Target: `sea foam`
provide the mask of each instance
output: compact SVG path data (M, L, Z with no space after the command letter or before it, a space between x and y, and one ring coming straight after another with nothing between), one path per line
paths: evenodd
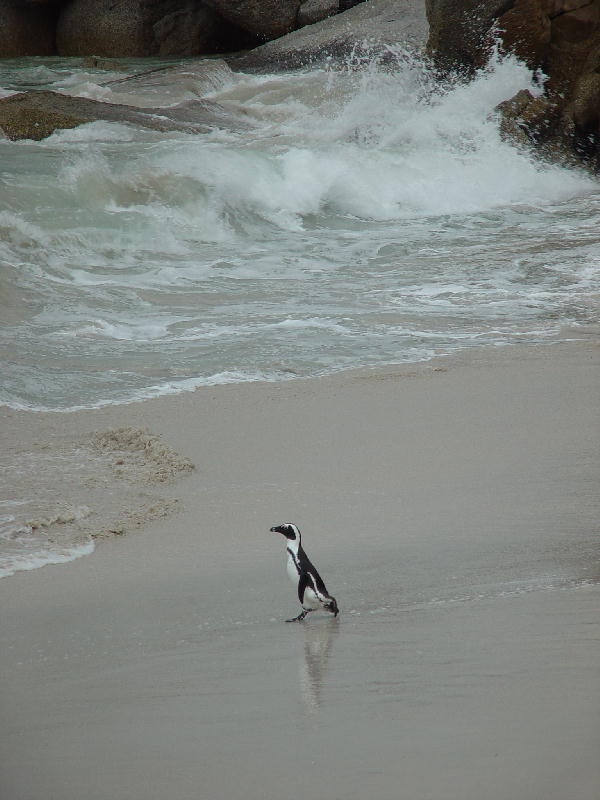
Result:
M0 213L0 281L11 301L10 324L0 327L0 353L5 353L1 401L16 407L62 410L124 402L231 380L277 380L290 375L314 376L349 367L420 360L482 342L540 341L593 319L599 283L597 248L598 182L583 172L547 163L501 138L496 105L522 89L540 93L543 80L512 57L495 56L473 79L440 83L425 60L393 47L383 63L358 50L347 65L273 75L242 75L215 61L135 77L136 63L124 82L54 62L50 73L29 76L72 94L88 92L90 80L116 99L165 107L193 95L217 104L227 121L202 135L157 132L103 121L56 133L42 142L0 142L7 174Z

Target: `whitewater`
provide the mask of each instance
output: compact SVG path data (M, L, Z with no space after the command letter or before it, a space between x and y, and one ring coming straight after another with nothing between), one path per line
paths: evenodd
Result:
M0 140L0 317L1 402L15 409L66 411L122 403L217 383L314 377L347 368L422 361L474 346L539 343L571 336L597 318L600 277L599 183L585 172L548 163L501 138L496 105L524 88L541 93L543 80L513 58L496 56L472 81L438 82L425 61L399 48L388 53L384 63L362 52L345 64L269 75L238 74L220 60L151 64L131 61L125 73L88 69L77 59L28 59L0 64L2 96L26 89L44 89L141 107L168 107L199 97L217 104L227 121L202 134L154 131L118 123L97 122L57 132L42 142Z

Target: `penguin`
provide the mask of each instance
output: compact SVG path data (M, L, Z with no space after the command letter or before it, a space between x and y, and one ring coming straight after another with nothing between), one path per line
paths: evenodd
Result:
M287 571L290 578L297 586L299 600L303 609L297 617L285 621L290 622L300 622L312 611L322 608L337 616L339 611L335 597L330 596L322 579L318 572L307 556L301 544L301 532L295 524L285 523L271 528L271 532L281 533L286 539L288 559L287 564Z

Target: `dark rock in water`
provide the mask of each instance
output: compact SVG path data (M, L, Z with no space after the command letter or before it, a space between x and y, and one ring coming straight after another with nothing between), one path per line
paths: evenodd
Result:
M556 152L573 152L596 169L600 168L600 0L488 0L480 3L473 0L427 0L427 13L430 24L428 48L437 65L444 70L471 69L485 65L496 39L505 52L512 52L534 69L540 69L548 77L545 87L548 117L544 125L540 120L530 127L533 139L547 150L554 148ZM529 112L537 118L542 105L528 103ZM523 132L518 124L514 131L518 140Z
M20 57L26 55L36 56L51 55L55 53L54 38L54 30L58 13L57 9L52 4L45 4L41 6L19 0L0 0L0 58Z
M205 4L196 0L122 0L118 4L112 0L73 0L62 9L58 22L56 38L58 54L66 56L140 57L149 56L187 56L239 49L253 42L248 36Z
M600 41L595 47L591 48L588 57L584 63L580 73L574 82L565 110L564 116L573 138L573 146L578 155L593 166L596 170L600 172Z
M228 60L235 69L262 70L283 70L321 63L330 58L341 59L349 57L356 48L363 45L377 55L385 53L388 48L397 45L409 45L419 50L425 44L428 30L423 0L407 0L401 4L396 0L371 0L359 4L344 13L329 17L313 25L298 29L285 36L256 48L239 58Z
M500 115L500 132L502 137L518 144L529 146L547 139L549 133L556 125L559 115L559 109L557 105L544 96L535 97L529 90L521 90L512 98L499 104L496 108Z
M456 69L458 66L471 68L484 65L489 53L487 37L495 21L503 11L512 6L515 0L425 0L426 12L429 28L428 48L440 68L446 70Z
M296 27L297 16L301 0L205 0L205 2L217 11L222 17L263 40L272 39L284 35Z
M55 130L72 128L82 124L100 120L112 122L128 123L160 131L183 131L202 134L214 126L232 127L230 117L219 105L205 101L189 101L174 107L141 109L130 106L106 103L78 97L73 97L49 91L20 93L0 99L0 129L11 140L26 139L40 140L52 134Z
M57 128L71 128L90 121L90 117L78 111L67 103L67 108L61 107L57 104L49 104L47 95L52 93L19 93L6 98L0 99L0 128L7 137L12 140L27 139L40 140L52 134Z

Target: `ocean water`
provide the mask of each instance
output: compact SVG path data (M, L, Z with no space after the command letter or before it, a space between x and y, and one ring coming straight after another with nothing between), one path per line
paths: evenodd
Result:
M37 59L0 62L0 97L25 89L45 89L143 108L169 107L202 98L218 105L218 121L206 134L159 132L120 123L98 122L56 133L42 142L0 140L0 403L15 409L65 411L120 403L220 383L316 376L359 366L414 362L484 344L542 343L597 321L600 280L600 184L585 172L548 164L501 139L495 107L523 87L540 93L542 79L512 58L496 58L470 82L439 83L422 60L399 47L383 65L365 51L341 65L258 77L234 72L220 59L172 63L131 61L119 72L86 69L81 60ZM94 549L80 522L88 511L39 501L34 474L27 490L3 492L0 508L0 575L75 558ZM78 471L90 461L73 451L60 469ZM11 462L7 469L18 478L24 464ZM30 457L41 470L45 454Z
M334 68L255 76L235 73L221 60L172 64L129 62L129 72L87 71L78 60L0 61L0 86L4 95L25 88L47 89L143 107L171 106L199 96L219 104L224 122L205 134L161 133L123 124L100 122L57 133L42 142L0 140L0 346L1 374L0 401L14 408L65 411L182 391L205 384L315 376L350 367L420 361L475 345L540 342L598 318L600 184L584 172L547 164L501 140L495 106L523 87L539 93L541 79L512 58L497 58L470 83L438 84L424 62L398 48L394 62L381 66L366 53ZM152 66L156 72L127 79Z

